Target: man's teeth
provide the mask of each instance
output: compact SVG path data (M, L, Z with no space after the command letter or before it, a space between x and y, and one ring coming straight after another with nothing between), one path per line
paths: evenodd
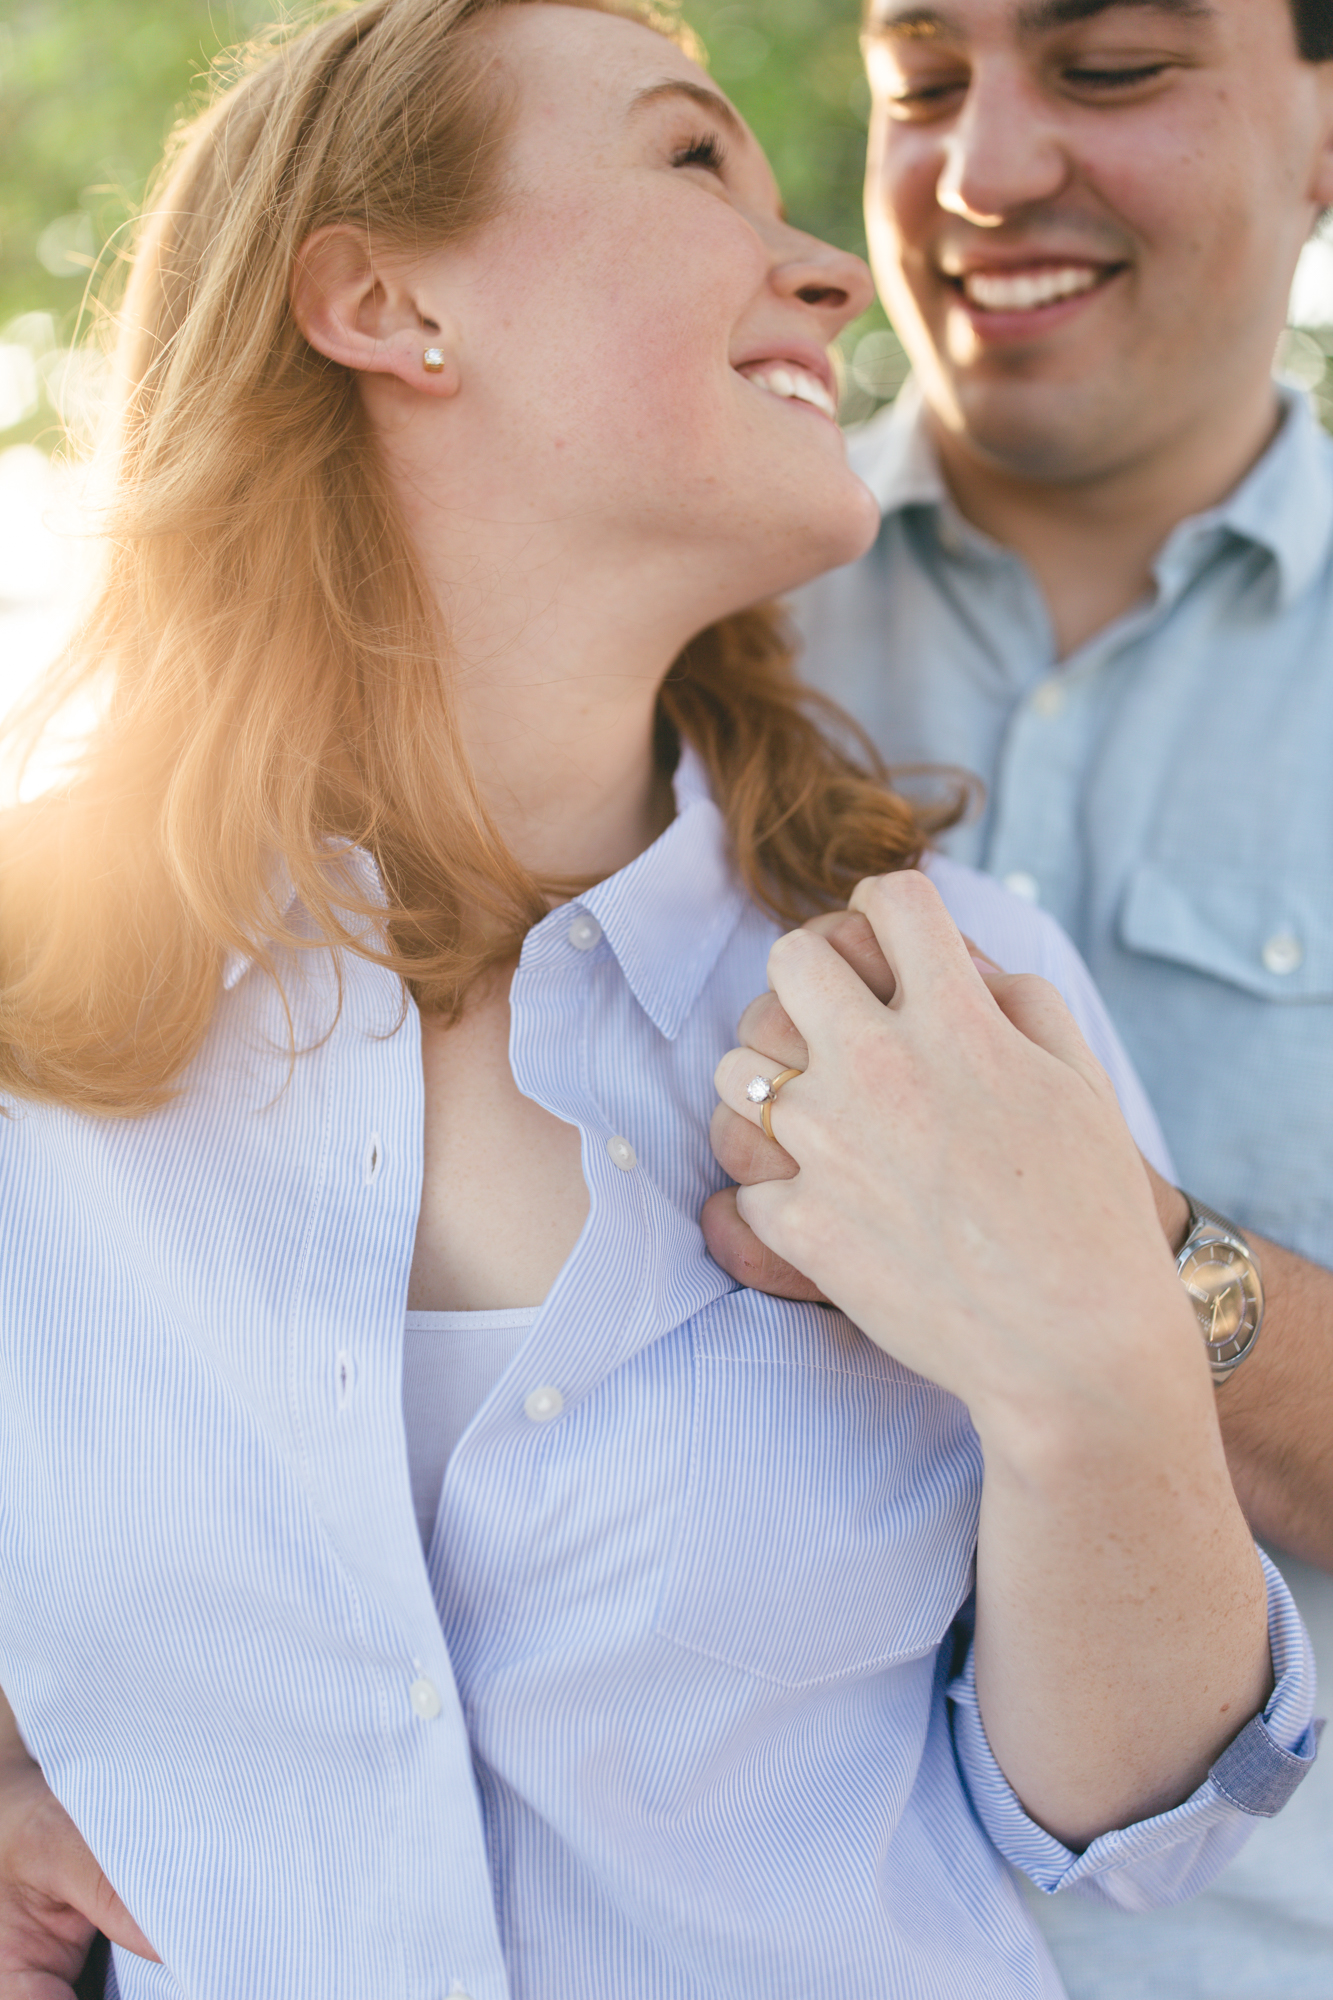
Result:
M978 270L965 274L961 281L963 292L970 303L988 311L1017 311L1034 309L1091 290L1103 275L1098 267L1070 266L1009 274Z
M747 379L777 396L809 403L831 418L836 418L836 405L822 382L815 376L792 364L773 364L745 371Z

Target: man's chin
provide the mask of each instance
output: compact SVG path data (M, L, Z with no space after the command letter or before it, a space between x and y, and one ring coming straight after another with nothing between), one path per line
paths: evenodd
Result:
M950 446L1017 480L1042 484L1080 484L1109 475L1124 465L1134 428L1133 412L1108 409L1106 401L1070 383L980 380L954 377L940 384L922 383L933 426L948 454Z

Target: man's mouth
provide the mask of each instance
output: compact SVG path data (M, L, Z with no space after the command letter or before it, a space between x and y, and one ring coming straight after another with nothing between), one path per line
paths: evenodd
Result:
M1002 270L994 267L973 269L957 274L944 274L972 308L991 314L1034 312L1098 288L1122 266L1072 262L1067 264L1046 264Z
M837 410L835 401L826 385L807 370L790 361L764 361L743 366L739 371L749 382L777 397L807 403L836 422Z

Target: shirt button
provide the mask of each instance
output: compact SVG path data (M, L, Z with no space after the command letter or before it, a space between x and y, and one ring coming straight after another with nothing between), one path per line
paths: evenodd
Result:
M554 1420L563 1412L564 1400L559 1389L551 1385L544 1385L531 1391L524 1400L524 1410L529 1419L535 1423L544 1423Z
M610 1158L617 1167L625 1171L631 1171L637 1165L637 1158L634 1148L628 1140L620 1136L613 1136L607 1140L606 1147Z
M432 1720L441 1713L442 1705L440 1697L433 1683L424 1676L414 1681L409 1688L409 1699L414 1713L422 1720Z
M1053 718L1061 712L1066 703L1066 689L1056 681L1047 681L1036 690L1032 698L1032 707L1037 714L1045 718Z
M1039 900L1039 886L1035 877L1026 871L1015 871L1003 876L1003 885L1013 894L1021 899L1036 904Z
M1278 933L1268 939L1262 949L1262 961L1267 970L1274 975L1283 976L1295 971L1303 962L1304 953L1301 941L1291 933Z
M579 951L588 952L594 949L601 939L602 933L600 926L588 914L579 912L570 923L567 933L570 944Z

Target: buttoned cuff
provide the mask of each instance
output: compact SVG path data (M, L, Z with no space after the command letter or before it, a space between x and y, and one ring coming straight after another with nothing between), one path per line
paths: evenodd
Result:
M1029 1817L998 1766L985 1735L977 1703L973 1648L950 1687L956 1755L975 1810L1000 1853L1047 1894L1067 1889L1126 1910L1144 1910L1177 1902L1199 1893L1237 1853L1260 1818L1273 1816L1287 1801L1314 1761L1320 1725L1313 1720L1315 1683L1313 1655L1300 1616L1277 1569L1260 1550L1268 1591L1268 1618L1275 1687L1267 1705L1224 1750L1197 1791L1172 1810L1102 1835L1077 1855Z

